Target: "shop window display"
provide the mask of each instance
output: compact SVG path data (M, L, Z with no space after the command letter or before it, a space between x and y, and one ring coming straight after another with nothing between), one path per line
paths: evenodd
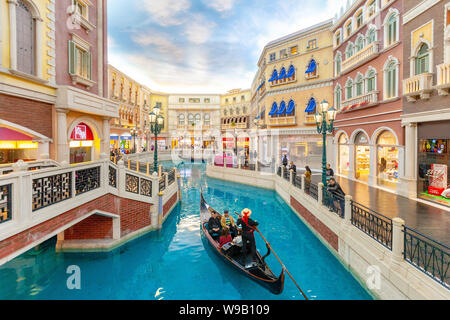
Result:
M377 141L377 171L378 185L387 187L395 190L398 182L399 176L398 169L399 161L399 150L397 146L397 141L394 135L389 131L385 131L381 133Z
M430 201L445 205L450 207L450 184L448 172L448 168L450 165L450 156L449 154L450 140L446 139L427 139L425 140L419 140L418 161L419 170L418 179L418 197Z
M360 132L357 136L355 140L355 175L356 179L363 181L368 182L368 178L370 171L370 150L369 141L367 137L364 133Z

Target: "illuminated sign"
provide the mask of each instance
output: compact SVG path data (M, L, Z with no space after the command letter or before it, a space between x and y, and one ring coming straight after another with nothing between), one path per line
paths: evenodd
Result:
M74 134L75 140L86 140L87 138L87 127L84 125L77 125L74 129Z

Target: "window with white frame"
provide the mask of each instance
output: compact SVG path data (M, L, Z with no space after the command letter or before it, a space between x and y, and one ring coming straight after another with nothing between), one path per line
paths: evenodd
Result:
M387 62L387 63L384 70L384 95L385 99L388 99L393 98L398 96L398 62L393 58Z
M367 18L371 18L376 12L376 2L375 0L371 0L367 2L366 13L367 11Z
M367 91L367 93L369 93L376 90L376 73L372 68L367 75L366 85Z
M364 47L364 38L361 34L357 39L355 45L355 50L356 52L361 51Z
M195 123L196 125L200 125L201 123L201 116L200 114L196 114L195 117Z
M340 74L341 70L342 60L342 56L340 52L338 52L337 56L336 54L335 63L335 72L336 76Z
M341 43L341 32L340 30L336 32L335 37L335 46L339 46Z
M180 125L184 126L185 124L185 115L183 114L179 114L179 125Z
M354 96L359 96L363 95L364 91L364 85L363 76L361 74L357 74L359 75L356 78L356 83L355 87L356 91L356 95Z
M428 73L429 71L429 63L430 59L429 52L429 48L427 44L423 43L420 47L415 58L415 70L414 74L417 75L424 73Z
M370 28L367 33L366 38L367 45L368 45L376 41L376 29L374 28Z
M210 114L205 114L204 117L204 125L209 126L210 124L210 118L211 120Z
M74 42L69 40L69 74L79 76L83 78L91 80L92 78L92 60L91 53L81 46L78 45Z
M397 42L398 40L399 17L398 13L394 12L389 15L387 20L385 24L385 45L386 47L391 45Z
M353 56L354 50L354 45L350 42L349 42L346 49L346 59L351 58L349 57Z
M348 37L350 36L353 30L352 27L352 21L350 20L345 26L345 36Z
M357 30L359 28L363 25L363 10L361 9L356 16L356 26Z
M340 85L337 85L335 89L335 105L337 110L340 110L342 106L342 91Z
M352 79L348 79L345 87L346 95L346 100L353 98L353 81Z
M288 56L287 51L286 49L282 49L280 52L280 58L283 58Z
M269 55L269 59L271 62L276 60L276 54L275 53L272 53Z
M194 118L193 114L189 114L188 117L188 123L191 127L194 123Z
M18 0L16 7L16 32L17 70L32 75L36 75L36 62L40 64L40 61L36 61L36 43L37 39L36 30L36 24L31 10L22 0Z

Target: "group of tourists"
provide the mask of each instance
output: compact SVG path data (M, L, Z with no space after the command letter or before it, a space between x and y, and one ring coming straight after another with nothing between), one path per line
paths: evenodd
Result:
M251 254L251 257L255 257L256 253L256 247L254 235L254 232L259 223L250 218L252 211L249 209L244 209L236 222L230 214L228 210L225 210L223 216L221 216L216 212L211 212L211 217L208 222L208 231L213 239L218 242L221 248L228 248L232 246L240 246L242 243L242 254Z

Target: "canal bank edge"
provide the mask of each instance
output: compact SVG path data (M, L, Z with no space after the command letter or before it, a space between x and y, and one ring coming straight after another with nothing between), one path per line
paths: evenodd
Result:
M294 186L284 179L274 174L263 173L246 170L219 167L207 165L206 173L208 177L274 190L292 209L296 214L339 260L356 278L365 287L369 289L372 295L387 300L403 299L424 300L450 300L450 291L445 288L406 262L397 260L391 251L345 221ZM368 279L374 275L369 270L380 269L380 288L368 288L366 284Z

